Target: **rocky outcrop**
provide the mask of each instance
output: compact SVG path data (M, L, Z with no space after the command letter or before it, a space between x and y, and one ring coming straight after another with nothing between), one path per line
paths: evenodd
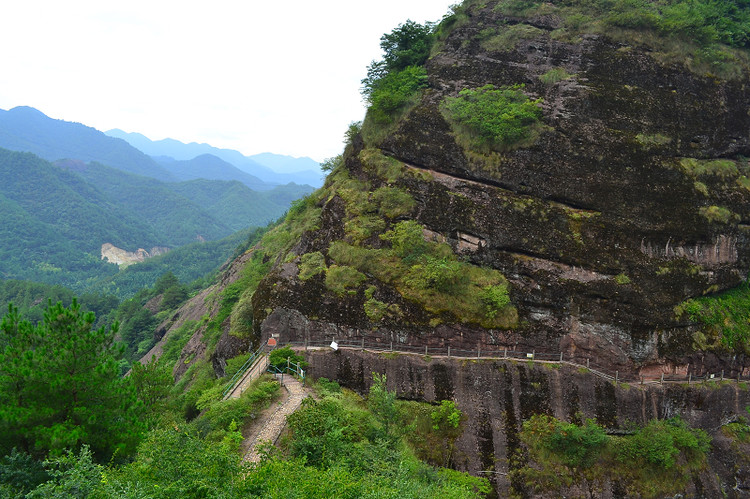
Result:
M142 248L132 252L122 249L116 247L110 243L104 243L101 248L101 259L118 265L123 268L134 263L142 262L149 258L169 252L170 249L166 247L155 247L148 251Z
M339 298L326 291L320 279L298 280L295 260L274 268L253 297L256 333L264 338L277 329L275 310L294 310L305 317L305 334L311 339L326 338L333 325L350 335L380 337L410 345L433 344L505 346L564 353L577 359L595 354L615 370L635 372L669 366L703 374L692 348L693 323L675 316L674 307L687 299L732 288L744 281L750 268L750 194L746 175L750 175L745 157L750 156L750 88L745 77L729 80L697 73L680 64L661 62L646 45L612 40L605 35L584 35L572 43L550 35L563 22L556 15L527 19L504 16L490 3L469 10L468 21L453 30L427 64L430 87L410 110L375 143L356 138L343 157L347 175L376 189L384 186L404 189L416 203L406 216L425 226L428 239L447 241L458 255L477 266L497 269L511 281L511 299L518 312L517 328L491 329L432 315L390 287L369 281L379 301L397 306L400 319L374 321L362 311L367 298L362 291ZM489 84L499 87L521 84L529 97L542 99L544 129L533 144L500 153L478 153L461 144L440 106L464 88L478 88ZM342 228L353 219L339 196L331 195L321 201L322 213L318 231L305 235L295 249L298 254L315 251L326 254L332 241L346 237ZM501 51L484 48L481 32L522 23L533 25L535 35ZM406 173L391 178L375 175L366 157L373 148L398 162ZM750 360L740 356L724 360L721 367L734 374L750 366ZM554 83L539 77L561 67L569 77ZM369 240L378 245L377 234Z

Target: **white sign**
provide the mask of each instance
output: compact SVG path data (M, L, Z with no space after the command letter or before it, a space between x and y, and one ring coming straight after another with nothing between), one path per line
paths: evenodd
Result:
M331 342L330 346L335 352L338 348L338 344L335 340Z
M534 358L534 354L532 353L528 353L526 354L527 358L532 359Z

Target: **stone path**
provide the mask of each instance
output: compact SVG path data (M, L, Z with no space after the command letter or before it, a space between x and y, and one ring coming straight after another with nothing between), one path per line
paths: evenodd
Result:
M260 461L260 456L256 448L261 442L269 442L275 444L286 424L286 417L300 407L302 401L308 394L306 390L298 380L291 375L285 374L281 380L283 387L288 391L289 395L282 403L254 434L249 437L250 444L246 447L250 450L244 456L243 461L251 463L256 463ZM277 374L277 379L281 377Z

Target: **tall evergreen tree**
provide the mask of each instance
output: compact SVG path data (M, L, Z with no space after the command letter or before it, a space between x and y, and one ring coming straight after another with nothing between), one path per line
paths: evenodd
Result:
M98 459L107 460L115 454L127 454L133 451L143 427L138 415L139 404L131 384L120 377L118 361L123 353L122 346L113 342L119 326L92 328L96 318L92 312L83 313L76 299L68 309L60 303L48 305L43 321L36 326L21 318L12 303L0 324L0 452L7 453L14 447L38 456L59 455L65 449L76 449L84 444L88 444Z

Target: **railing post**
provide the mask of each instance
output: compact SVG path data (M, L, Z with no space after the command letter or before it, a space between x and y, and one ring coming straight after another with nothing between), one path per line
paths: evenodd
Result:
M450 346L449 344L448 349L448 355L447 355L449 359L451 357Z
M588 357L586 363L586 368L589 369L590 365L590 360Z
M308 338L305 338L304 347L305 347L305 351L308 351Z
M481 351L481 345L482 344L478 345L478 348L477 359L481 358L480 357Z
M619 371L616 370L615 381L616 386L619 382Z
M390 344L390 350L392 353L393 349L393 341L391 341Z
M507 359L507 347L504 348L504 353L503 358L506 359Z
M723 383L724 379L724 370L721 370L721 380Z
M364 336L361 341L361 350L364 350L365 348L365 343Z
M663 384L664 380L664 374L662 371L661 375L660 384Z
M644 375L641 375L641 385L645 384L644 383Z
M560 352L560 362L563 362L563 352Z
M689 373L688 384L690 385L692 378L692 373Z
M425 346L425 356L429 355L428 354L428 348L426 344Z
M533 349L532 352L532 360L535 360L535 349Z

